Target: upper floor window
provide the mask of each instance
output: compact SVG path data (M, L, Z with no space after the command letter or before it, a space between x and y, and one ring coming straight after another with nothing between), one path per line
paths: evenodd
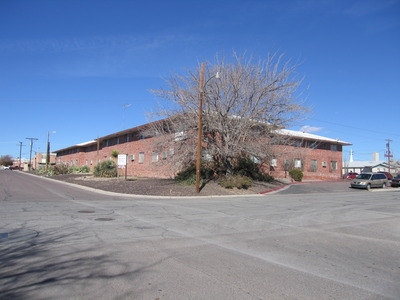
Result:
M301 147L302 145L302 141L300 140L296 140L294 144L295 147Z

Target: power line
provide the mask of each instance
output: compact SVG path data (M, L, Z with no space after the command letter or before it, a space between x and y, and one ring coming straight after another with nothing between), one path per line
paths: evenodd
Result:
M369 127L368 129L364 128L355 127L355 126L341 124L329 121L322 120L313 118L309 118L309 120L312 120L324 123L332 124L335 125L347 128L355 129L360 131L364 131L369 133L384 134L386 135L388 133L387 131L385 132L373 130L372 131ZM391 135L398 136L400 137L400 135L395 133L391 133Z

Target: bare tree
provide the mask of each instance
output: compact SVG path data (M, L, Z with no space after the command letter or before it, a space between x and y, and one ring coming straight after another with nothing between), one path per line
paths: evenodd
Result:
M167 100L168 105L155 111L155 118L166 118L167 122L154 122L153 133L168 139L181 147L180 152L185 158L176 156L178 162L190 163L194 161L195 148L197 137L195 133L198 127L199 95L203 92L203 148L207 150L207 155L226 172L231 172L237 158L246 155L262 162L268 162L274 155L272 145L285 144L287 137L275 134L276 129L285 127L304 116L308 109L299 102L295 102L295 94L301 82L296 75L295 66L283 59L283 55L277 54L268 55L267 59L255 61L252 57L240 56L233 52L233 59L230 63L224 58L216 58L215 63L207 62L205 72L205 82L203 87L199 87L200 77L198 70L189 71L187 75L173 74L167 81L168 89L152 90L155 95ZM214 77L218 71L219 78Z
M13 159L11 155L5 155L0 157L0 165L7 166L12 166L13 164Z

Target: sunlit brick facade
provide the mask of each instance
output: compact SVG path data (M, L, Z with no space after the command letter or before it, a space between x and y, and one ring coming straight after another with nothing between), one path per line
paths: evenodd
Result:
M144 125L101 137L92 141L55 151L57 155L56 162L71 165L82 166L86 165L92 168L99 162L109 159L115 159L112 155L113 150L127 155L127 165L126 172L128 176L139 177L173 178L177 173L168 163L170 156L175 155L176 150L173 144L167 145L161 153L154 150L155 137L143 137L141 133L146 126ZM301 169L304 175L303 180L336 180L341 178L342 168L342 152L343 146L351 145L349 143L316 135L303 133L295 131L283 130L283 134L291 136L292 146L276 145L273 153L277 153L276 158L272 159L269 166L264 166L263 170L276 178L289 178L288 171L293 168Z

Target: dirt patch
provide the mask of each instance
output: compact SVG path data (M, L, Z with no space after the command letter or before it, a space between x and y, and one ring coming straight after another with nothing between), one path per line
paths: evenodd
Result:
M118 178L96 178L91 175L73 174L69 174L67 175L59 175L53 176L50 178L58 180L85 186L97 189L118 193L142 195L165 196L203 196L226 195L238 195L261 194L275 189L283 185L283 183L277 181L272 183L256 182L248 189L226 189L222 187L215 181L211 181L205 184L199 194L195 190L195 186L186 186L172 179L142 178L127 178L126 181L124 177Z

